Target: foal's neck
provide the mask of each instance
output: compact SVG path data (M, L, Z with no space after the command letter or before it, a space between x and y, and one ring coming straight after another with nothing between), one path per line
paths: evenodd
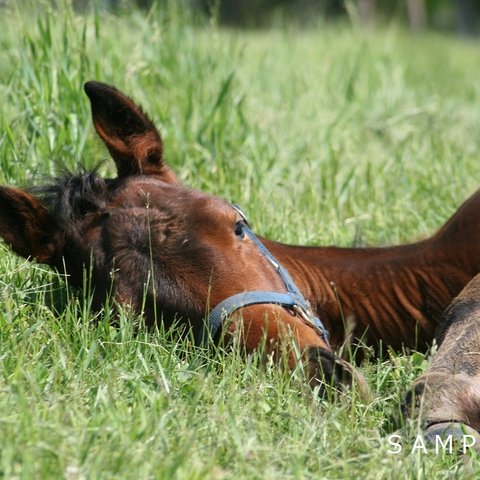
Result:
M403 346L424 349L433 339L435 327L443 311L460 291L480 270L480 189L469 198L433 237L420 242L396 247L376 248L298 247L266 241L266 245L291 274L322 320L330 331L333 345L338 346L345 340L346 332L353 331L354 335L366 344L378 348L380 341L398 350Z
M350 332L363 343L378 350L380 341L398 350L403 346L423 349L432 341L436 324L445 308L477 271L477 267L470 269L462 255L453 254L441 232L434 237L417 243L395 247L371 248L305 247L292 246L266 241L266 245L278 259L290 272L294 279L330 332L333 346L339 346Z

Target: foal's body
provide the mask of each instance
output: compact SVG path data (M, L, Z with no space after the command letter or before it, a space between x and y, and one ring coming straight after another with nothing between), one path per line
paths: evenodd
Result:
M476 220L480 207L480 192L477 192L459 208L455 214L437 234L430 238L416 243L393 247L375 248L297 247L266 241L266 245L288 269L330 332L332 345L339 346L353 325L355 336L368 346L378 347L380 341L393 348L412 347L424 349L432 342L437 322L450 302L480 269L480 226Z

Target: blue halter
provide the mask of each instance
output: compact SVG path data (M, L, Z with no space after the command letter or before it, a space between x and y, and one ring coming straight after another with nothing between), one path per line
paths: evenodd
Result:
M263 255L273 266L284 283L286 290L284 293L267 291L252 291L239 293L229 297L218 304L210 313L208 317L208 321L210 333L210 339L215 337L226 318L239 309L248 306L262 304L275 304L291 310L308 324L313 327L328 345L329 339L329 333L319 318L314 315L309 303L303 296L287 271L273 256L263 244L251 230L245 215L237 205L232 204L232 207L241 215L242 219L243 232L252 240ZM208 337L204 331L200 343L205 343Z

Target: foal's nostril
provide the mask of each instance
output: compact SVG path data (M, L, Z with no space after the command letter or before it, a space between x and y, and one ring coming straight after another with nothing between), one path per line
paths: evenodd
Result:
M344 385L350 386L352 382L351 375L345 375L344 369L340 368L336 361L336 356L331 352L325 349L318 347L308 349L308 358L310 381L313 387L314 386L320 385L320 391L323 395L327 386L331 386L336 390L342 390Z
M350 387L355 384L361 397L366 400L370 394L367 382L359 372L351 365L337 356L332 352L320 347L313 347L308 350L308 363L311 387L320 386L319 395L325 395L330 387L335 391L344 391L346 387Z

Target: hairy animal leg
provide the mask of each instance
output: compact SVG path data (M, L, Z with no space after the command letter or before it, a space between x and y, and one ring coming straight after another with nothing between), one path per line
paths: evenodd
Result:
M437 436L444 437L449 435L460 441L468 434L476 439L475 447L480 450L480 278L478 274L454 300L445 312L439 324L436 335L439 348L426 372L417 379L406 396L403 415L421 419L425 439L434 444Z

